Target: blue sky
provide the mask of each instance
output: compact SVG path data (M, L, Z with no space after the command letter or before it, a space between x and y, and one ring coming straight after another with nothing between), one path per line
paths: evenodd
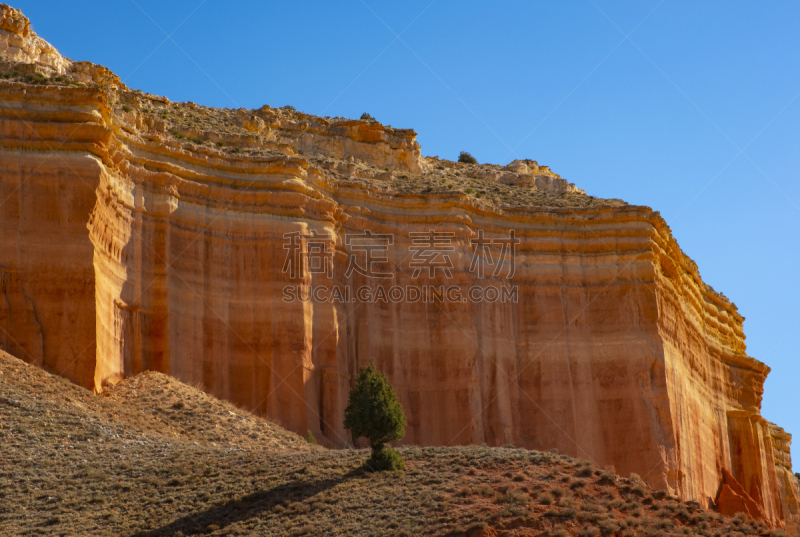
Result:
M424 154L455 159L461 149L470 151L480 162L506 163L516 157L536 159L594 196L619 198L660 210L685 252L698 263L704 280L735 302L746 319L748 353L773 367L765 389L763 415L798 436L792 452L800 457L800 360L800 287L797 280L800 251L800 2L609 0L482 2L443 0L406 1L286 2L108 0L67 2L20 0L13 3L31 19L35 30L70 58L104 64L133 88L213 106L248 107L290 105L316 115L356 117L366 111L385 124L417 130Z

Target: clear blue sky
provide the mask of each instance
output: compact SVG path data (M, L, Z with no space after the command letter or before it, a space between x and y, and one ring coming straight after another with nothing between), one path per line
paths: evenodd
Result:
M795 433L794 459L800 463L800 307L800 180L800 2L764 2L652 0L613 2L606 0L487 2L444 0L406 1L287 2L110 0L69 2L18 0L12 3L32 19L34 29L71 59L94 61L110 68L133 88L213 106L248 107L292 105L309 114L356 117L366 110L383 123L417 130L424 154L456 159L459 150L468 150L482 162L506 163L516 157L537 159L594 196L619 198L660 210L685 252L698 262L704 280L733 300L744 316L749 354L773 367L766 388L762 415Z

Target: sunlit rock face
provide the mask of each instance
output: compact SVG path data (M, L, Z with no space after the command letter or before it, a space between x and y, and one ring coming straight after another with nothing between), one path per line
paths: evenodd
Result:
M64 59L52 48L26 46L35 36L21 13L5 6L0 38L18 48L0 70L49 76L49 85L14 75L0 85L0 348L94 390L147 369L169 373L303 434L308 430L330 447L352 444L341 420L352 378L372 359L396 387L408 419L404 443L430 445L481 443L560 451L642 477L650 485L722 510L745 511L774 525L796 530L799 519L797 481L792 477L788 434L759 415L767 366L746 355L742 319L732 302L703 283L695 264L683 254L660 215L649 208L593 198L535 161L515 161L508 166L466 165L421 156L414 132L364 121L314 117L286 109L216 110L129 90L107 68Z
M30 29L30 21L20 11L5 4L0 4L0 54L7 60L29 65L34 68L38 66L53 70L59 75L63 74L70 67L72 62L61 56L55 48L46 41L38 36Z

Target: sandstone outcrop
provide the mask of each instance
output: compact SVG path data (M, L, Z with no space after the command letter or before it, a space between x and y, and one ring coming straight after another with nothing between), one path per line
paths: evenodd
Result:
M778 482L782 504L782 509L786 525L786 530L790 535L795 534L800 535L800 476L792 473L792 465L790 449L791 437L786 431L774 424L770 424L770 435L772 439Z
M13 56L49 78L30 78L21 63L1 63L9 75L0 87L0 348L95 390L146 369L168 373L304 434L308 430L331 447L351 443L341 423L350 383L358 369L373 359L395 385L409 421L404 442L425 445L482 443L552 449L614 467L621 474L638 473L648 484L711 507L720 499L778 526L797 524L798 492L787 453L790 436L760 416L763 384L770 368L746 354L741 315L729 300L703 283L696 265L681 250L661 216L650 208L594 198L534 161L516 161L509 166L469 165L422 157L413 131L341 118L318 118L289 109L217 110L130 90L104 67L29 53ZM6 8L2 30L27 39L34 35L19 12Z
M760 504L755 501L744 489L738 481L727 471L729 470L722 468L723 479L716 502L717 510L724 515L732 516L738 513L745 513L751 518L755 520L765 520L766 516Z
M50 69L60 76L72 65L69 60L61 56L55 48L46 41L38 36L31 30L29 21L20 11L5 4L0 4L0 53L6 60L41 66Z

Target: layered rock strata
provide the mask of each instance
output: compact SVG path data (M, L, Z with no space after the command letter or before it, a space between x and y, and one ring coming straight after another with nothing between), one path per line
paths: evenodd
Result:
M288 109L216 110L129 90L104 67L58 59L52 51L0 63L7 75L0 94L0 348L95 390L146 369L169 373L303 434L309 429L329 446L345 446L352 442L341 420L354 373L372 360L388 374L408 415L405 443L428 445L482 443L559 450L628 473L636 472L650 485L708 505L747 511L775 526L797 527L799 495L788 455L789 435L759 416L763 384L770 368L746 354L741 318L734 304L702 282L696 265L680 250L664 220L650 208L593 198L534 161L516 161L507 166L467 165L421 156L413 131L340 118L317 118ZM32 40L30 27L6 6L1 30Z
M782 504L782 509L787 531L790 535L795 534L800 535L800 476L792 473L792 465L790 448L791 436L780 427L770 423L770 436L772 440L776 471Z

